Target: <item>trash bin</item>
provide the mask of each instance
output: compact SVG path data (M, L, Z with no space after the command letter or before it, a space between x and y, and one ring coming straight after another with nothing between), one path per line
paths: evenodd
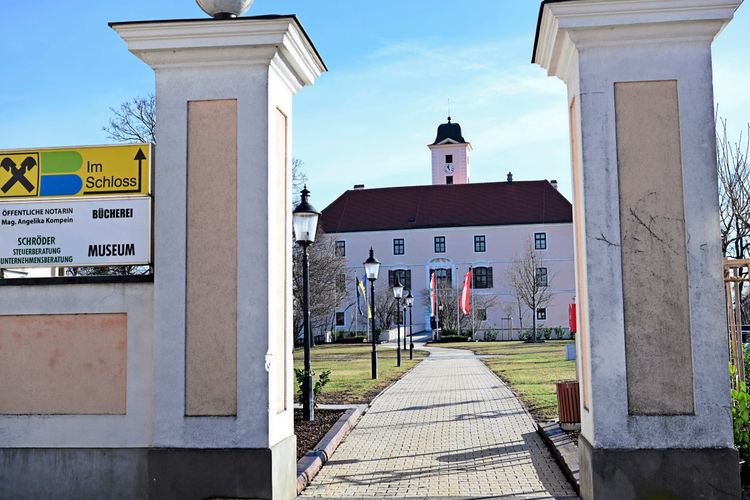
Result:
M566 430L571 430L580 428L581 417L580 412L580 407L579 384L577 381L564 381L556 383L556 388L558 404L558 409L559 421L562 428Z

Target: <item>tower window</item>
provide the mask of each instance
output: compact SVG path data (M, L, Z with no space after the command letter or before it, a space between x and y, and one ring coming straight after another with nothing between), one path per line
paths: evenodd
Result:
M451 154L447 155L446 154L445 161L447 163L453 163L453 155Z
M446 184L450 185L453 184L453 176L446 176Z

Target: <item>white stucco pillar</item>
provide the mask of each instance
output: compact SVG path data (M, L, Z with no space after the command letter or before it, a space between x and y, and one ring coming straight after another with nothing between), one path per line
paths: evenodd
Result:
M733 16L742 0L549 0L542 3L533 61L568 84L574 191L574 221L579 329L578 342L582 408L581 465L581 494L583 498L644 498L652 496L738 498L739 478L731 426L726 327L719 230L711 43Z
M157 137L154 190L155 320L155 371L153 411L153 450L149 457L150 492L155 498L208 496L282 498L296 497L296 450L293 429L293 381L291 323L291 141L293 96L302 86L311 85L326 68L295 16L261 16L225 20L153 21L112 24L132 53L151 66L156 73Z

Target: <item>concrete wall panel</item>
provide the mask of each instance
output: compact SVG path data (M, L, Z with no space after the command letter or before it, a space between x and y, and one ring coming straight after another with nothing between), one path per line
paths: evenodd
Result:
M694 409L690 314L683 192L679 109L676 81L615 83L616 117L621 229L621 242L628 400L630 415L657 415L692 414Z
M192 416L228 416L237 414L237 274L237 101L232 99L188 102L187 287L186 368L186 401L185 414Z
M126 414L127 345L127 314L88 314L40 315L8 315L0 317L0 414Z

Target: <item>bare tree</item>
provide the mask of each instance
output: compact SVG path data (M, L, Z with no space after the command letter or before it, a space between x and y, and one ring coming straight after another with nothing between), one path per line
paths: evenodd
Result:
M721 219L721 233L723 254L729 258L744 259L750 255L750 180L750 167L748 163L750 125L748 125L747 135L740 134L736 143L729 140L727 129L727 123L725 119L719 118L717 122L717 157Z
M302 189L306 185L308 180L307 176L303 171L304 162L297 158L292 158L292 199L293 207L296 207L299 203Z
M346 263L345 258L336 254L335 249L335 239L319 231L315 243L308 247L309 265L310 306L311 326L314 331L324 330L334 323L336 310L346 295L346 290L340 287L337 278L340 274L346 275ZM303 286L302 263L302 249L295 243L293 251L293 322L295 339L303 331Z
M717 161L719 185L719 192L722 252L727 258L746 259L750 257L750 166L748 162L750 151L750 123L744 133L740 133L736 142L730 141L727 129L727 121L717 116ZM743 325L750 316L750 302L744 289L746 284L742 282L741 287Z
M154 93L144 96L139 96L122 103L119 108L110 108L112 115L108 124L102 128L109 138L117 142L128 143L155 143L156 109L156 101Z
M546 272L546 268L540 255L529 240L523 252L510 268L508 278L514 289L519 303L524 305L530 309L532 314L533 336L533 341L537 343L536 312L538 308L546 307L551 297L551 293L549 287L552 277Z

